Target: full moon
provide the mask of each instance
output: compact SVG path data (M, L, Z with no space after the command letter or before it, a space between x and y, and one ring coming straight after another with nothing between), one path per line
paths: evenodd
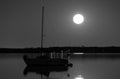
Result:
M82 24L84 20L84 19L83 15L79 14L75 14L73 18L73 22L76 24Z

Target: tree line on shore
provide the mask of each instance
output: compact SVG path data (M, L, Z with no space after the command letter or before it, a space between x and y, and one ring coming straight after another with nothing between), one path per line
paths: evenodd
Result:
M0 53L49 53L53 52L60 53L60 52L69 53L79 52L86 53L120 53L120 47L110 46L112 47L53 47L39 48L40 47L36 48L0 48Z

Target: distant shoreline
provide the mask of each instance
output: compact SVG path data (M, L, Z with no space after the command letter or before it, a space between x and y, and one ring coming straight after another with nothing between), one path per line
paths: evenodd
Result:
M41 53L41 52L45 53L49 53L54 52L58 53L62 52L67 53L75 53L73 52L78 53L76 52L80 53L78 52L87 53L120 53L120 47L116 47L112 46L110 47L54 47L40 48L0 48L0 53Z

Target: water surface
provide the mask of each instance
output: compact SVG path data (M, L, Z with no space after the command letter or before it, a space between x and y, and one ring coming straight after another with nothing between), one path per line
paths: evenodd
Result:
M119 57L115 58L107 57L96 57L98 58L93 57L89 58L91 57L83 57L83 59L81 55L71 55L70 59L69 60L73 65L73 67L69 68L68 71L58 72L51 72L48 79L120 79L120 59ZM23 73L24 69L25 69L26 65L23 59L23 55L21 54L0 54L0 79L41 79L41 75L39 74L34 73L30 73L25 76ZM46 76L42 76L43 79L44 79L48 78ZM68 75L69 73L69 77Z

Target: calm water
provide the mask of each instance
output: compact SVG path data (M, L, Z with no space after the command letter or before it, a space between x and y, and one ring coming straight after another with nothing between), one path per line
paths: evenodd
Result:
M48 79L120 79L120 58L113 58L115 59L104 57L105 58L100 57L96 58L81 58L81 55L72 55L69 60L73 65L73 67L69 68L68 71L55 72L51 72ZM25 64L21 54L17 55L11 54L13 55L0 54L0 79L41 79L41 76L40 74L32 73L30 73L25 76L23 73L24 70L26 66L26 64ZM47 79L47 77L45 76L42 77L43 79ZM69 73L69 77L68 75Z

